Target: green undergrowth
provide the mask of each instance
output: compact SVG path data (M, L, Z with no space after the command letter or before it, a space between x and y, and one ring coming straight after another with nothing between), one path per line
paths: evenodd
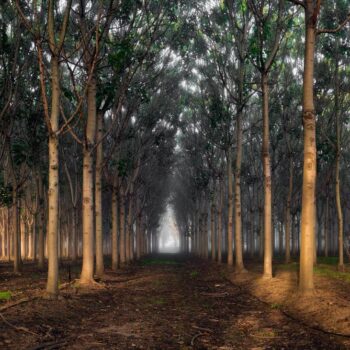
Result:
M199 276L199 272L195 270L190 272L190 277L193 278L197 278Z
M155 258L148 258L141 260L140 264L144 266L157 265L180 265L180 263L178 261L169 259Z
M315 275L336 279L345 281L350 283L350 273L348 272L338 271L337 267L338 261L338 257L318 257L317 261L317 265L314 267L314 271ZM278 270L289 271L299 271L299 263L294 262L289 264L279 264L277 267Z
M0 299L1 301L5 300L6 301L11 299L12 295L13 294L9 291L0 291Z
M337 270L332 266L329 266L321 264L316 266L315 265L314 270L315 274L320 276L332 278L342 280L347 282L350 283L350 273L346 272L342 272Z

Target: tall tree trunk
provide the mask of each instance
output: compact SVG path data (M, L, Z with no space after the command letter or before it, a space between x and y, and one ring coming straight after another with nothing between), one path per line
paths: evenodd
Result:
M287 199L286 213L285 234L285 263L290 263L291 257L290 251L291 229L291 201L293 189L293 161L291 157L290 156L289 169L289 185Z
M127 261L132 261L133 259L133 248L134 243L133 236L133 185L130 187L132 187L129 198L128 209L127 225L126 240Z
M262 101L263 115L263 133L262 156L263 167L264 185L264 265L263 278L272 278L272 254L273 256L272 247L272 213L271 190L271 178L270 153L269 148L270 148L269 125L269 97L268 76L268 72L262 72L262 93L263 97Z
M220 185L219 194L219 202L217 214L218 235L217 241L217 243L218 263L221 264L222 262L222 219L223 199L223 195L222 182L220 179L220 182L219 187Z
M21 250L20 237L21 233L20 232L19 215L19 211L17 193L17 192L16 188L13 192L13 213L12 217L13 223L13 254L14 272L18 274L21 270Z
M125 235L125 195L123 189L123 187L121 187L120 192L120 210L119 214L120 218L119 223L120 227L119 238L119 245L120 259L120 263L123 264L126 262L126 258Z
M93 162L93 154L92 149L95 145L96 127L96 81L94 77L92 77L89 83L87 94L87 104L88 112L86 130L86 138L83 153L83 203L82 207L83 229L83 261L80 279L80 283L85 284L89 284L93 283L94 263L94 185Z
M339 254L338 268L343 271L344 269L344 261L343 234L343 215L341 201L341 195L340 172L341 143L341 125L339 111L339 61L337 56L334 61L336 66L335 71L335 87L334 92L335 104L334 108L335 108L336 135L336 149L335 180L336 202L337 211L338 231L338 256Z
M233 264L233 245L232 247L233 239L233 197L232 174L232 151L230 146L227 150L227 169L228 191L228 221L227 236L228 234L227 241L227 264L230 266L234 265Z
M59 206L59 146L57 134L56 135L59 125L60 92L59 79L59 65L57 56L53 56L51 62L51 84L52 88L51 107L51 114L50 119L52 131L49 137L49 169L48 192L48 213L47 236L48 264L48 275L46 291L51 298L56 298L58 294L58 228Z
M237 145L236 153L235 176L234 182L235 192L235 204L234 208L235 222L235 270L239 273L245 271L243 260L242 230L241 203L241 174L242 152L242 124L241 120L242 116L242 112L238 111L236 118L236 133L237 131L236 140L236 147Z
M77 221L77 217L78 213L77 212L78 210L76 206L73 206L72 217L72 237L71 241L72 249L71 257L74 264L77 260L78 252L78 234L77 225L78 225Z
M112 264L112 270L115 271L119 268L119 259L118 238L118 207L117 186L117 181L115 180L113 185L112 196L111 207L112 213L111 217L112 217ZM117 179L117 177L114 178Z
M325 239L324 247L325 251L324 252L325 257L328 257L329 251L329 212L329 199L327 194L326 203L326 209L324 227L324 241Z
M103 152L103 146L102 142L103 132L103 112L98 112L97 117L97 129L96 140L97 144L96 153L96 159L95 182L95 214L96 236L96 276L101 277L104 273L104 266L103 243L103 238L102 201L102 174Z
M215 261L216 257L216 252L215 241L216 237L215 230L215 214L216 212L215 199L214 199L211 206L210 221L211 219L211 230L210 228L211 234L211 257L212 261Z
M315 196L316 174L316 123L313 90L314 68L314 59L316 32L316 26L318 11L315 7L313 0L307 0L305 10L305 26L306 30L305 37L305 52L304 65L303 88L303 115L304 137L303 183L302 190L301 236L300 267L299 286L300 292L308 292L314 290L313 271L314 241L315 229Z

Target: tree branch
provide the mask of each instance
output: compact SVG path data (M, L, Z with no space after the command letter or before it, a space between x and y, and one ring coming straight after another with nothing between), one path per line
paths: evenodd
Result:
M344 21L338 25L339 26L333 29L318 29L317 31L317 35L325 33L336 33L343 29L350 20L350 13L349 13Z

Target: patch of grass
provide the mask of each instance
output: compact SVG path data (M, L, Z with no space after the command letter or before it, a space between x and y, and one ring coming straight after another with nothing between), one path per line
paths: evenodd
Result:
M282 308L282 304L277 303L273 303L270 305L271 309L280 310Z
M289 264L280 264L278 265L278 269L286 271L297 271L299 268L299 264L297 262L293 262Z
M153 285L156 287L161 287L163 284L163 282L159 280L155 280L154 282L153 280Z
M6 300L6 301L11 299L12 295L13 294L9 291L0 291L0 300Z
M320 264L333 265L337 265L338 263L338 257L317 257L317 262Z
M330 266L324 265L317 265L319 266L315 266L314 269L315 274L321 276L336 279L342 280L347 282L350 283L350 273L338 271L334 269L335 268Z
M195 278L199 276L199 272L194 270L194 271L191 272L190 275L191 278Z
M141 261L141 265L145 266L154 265L180 265L178 264L180 263L175 260L164 259L158 258L147 258L149 259L144 259Z
M156 305L163 305L167 302L162 298L156 298L152 300L151 299L151 304Z
M260 338L264 339L264 338L268 339L271 338L275 338L277 335L274 330L270 329L263 329L259 330L251 335L254 337Z

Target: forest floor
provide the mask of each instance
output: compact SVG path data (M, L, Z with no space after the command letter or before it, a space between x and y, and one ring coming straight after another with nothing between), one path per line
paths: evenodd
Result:
M350 349L350 319L341 310L350 313L350 284L345 280L332 276L316 275L317 293L304 302L297 293L295 287L296 272L294 267L277 266L276 278L270 281L262 280L257 265L248 265L249 273L238 275L228 271L226 267L206 262L192 257L176 255L159 255L146 258L117 272L107 270L102 287L89 290L78 288L73 284L65 285L69 277L68 268L62 267L60 279L62 286L59 301L44 300L41 296L45 287L45 273L37 270L33 264L27 264L22 275L13 275L6 264L0 266L0 299L10 298L0 302L0 349L161 349L222 349ZM79 265L70 270L71 279L78 277ZM343 333L349 336L334 335L329 333Z

